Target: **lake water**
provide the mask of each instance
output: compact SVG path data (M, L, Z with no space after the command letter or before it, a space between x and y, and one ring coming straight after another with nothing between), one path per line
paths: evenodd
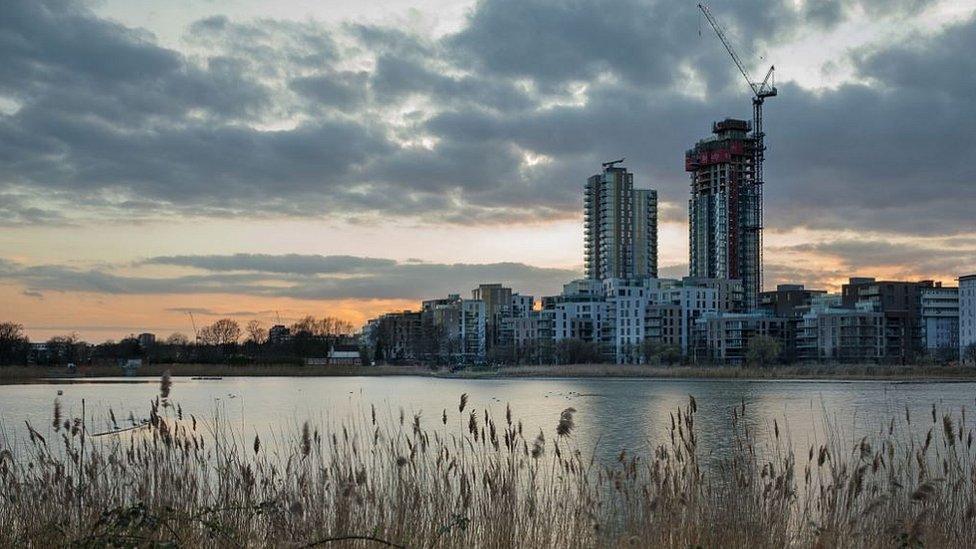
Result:
M915 423L930 426L932 404L958 417L962 407L973 409L976 383L859 381L788 381L616 379L505 379L477 380L403 377L245 377L206 381L174 377L170 399L202 421L218 413L248 440L258 433L265 441L280 433L294 433L303 422L334 425L346 420L368 418L371 405L375 405L379 416L397 422L401 408L409 421L419 412L426 427L441 428L441 414L446 408L452 430L468 418L458 418L458 403L461 393L469 394L468 409L489 410L499 424L504 421L506 403L510 404L515 417L522 419L528 439L540 430L553 439L560 412L569 406L577 409L574 439L584 453L595 450L600 459L611 459L622 449L641 452L666 440L671 412L687 404L690 394L698 403L696 422L701 450L706 457L720 455L730 442L730 412L744 403L749 420L758 430L770 429L774 418L803 455L809 445L824 442L825 416L845 440L853 441L886 427L892 416L903 425L907 407ZM59 390L65 417L80 416L82 398L89 416L95 419L93 431L108 429L108 409L112 409L120 421L132 412L136 418L148 417L149 402L159 394L159 380L134 380L130 378L69 383L46 383L0 386L0 440L8 447L18 447L26 436L25 419L43 434L50 431L53 404Z

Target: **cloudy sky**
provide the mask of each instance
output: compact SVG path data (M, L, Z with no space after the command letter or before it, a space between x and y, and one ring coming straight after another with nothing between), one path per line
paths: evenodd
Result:
M687 269L687 181L682 153L724 116L750 116L748 89L692 0L374 0L366 2L331 0L5 0L0 3L0 320L19 320L34 339L72 331L96 341L141 331L190 332L186 309L207 323L221 316L287 322L303 314L336 315L357 323L381 311L411 307L421 298L468 291L480 281L504 282L535 296L552 293L582 270L582 184L604 161L625 156L639 186L657 188L662 201L661 260L665 274L679 276ZM976 0L733 0L712 4L754 75L775 63L779 96L767 102L766 285L792 280L832 290L847 275L951 280L976 268L976 56Z

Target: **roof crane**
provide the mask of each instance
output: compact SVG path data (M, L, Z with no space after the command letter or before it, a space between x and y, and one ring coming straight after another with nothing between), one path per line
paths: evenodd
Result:
M186 309L186 313L187 313L191 321L191 326L192 326L195 338L194 341L195 343L199 343L199 334L195 322L192 311Z
M698 8L711 25L753 93L753 138L754 142L753 157L753 191L744 197L746 202L750 207L746 208L747 215L743 225L758 246L759 264L755 266L756 271L757 288L751 289L752 292L758 293L762 288L762 252L763 206L762 198L764 177L763 172L764 153L763 106L765 98L777 96L774 74L775 67L771 65L761 83L751 80L745 66L732 46L723 29L706 5L699 3ZM750 289L746 289L748 295Z
M603 162L602 165L604 169L610 169L615 167L615 165L624 162L625 158L619 158L621 159L605 162Z

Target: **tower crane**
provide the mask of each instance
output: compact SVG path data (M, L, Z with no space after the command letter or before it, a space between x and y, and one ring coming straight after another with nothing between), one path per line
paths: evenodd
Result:
M763 202L762 198L764 177L763 172L764 153L763 108L765 99L777 95L774 75L775 67L771 65L761 82L753 81L749 76L748 71L728 39L723 28L706 5L699 3L698 7L714 30L753 93L753 126L752 124L754 146L753 153L753 172L754 192L744 197L749 205L748 215L744 221L744 228L757 242L759 264L754 266L756 270L757 286L752 292L757 293L762 290L762 256ZM751 303L750 307L755 307L757 303ZM751 299L758 300L757 294ZM747 296L751 289L746 289Z
M191 326L192 326L195 338L194 339L194 343L199 343L200 339L198 331L195 322L192 311L186 309L186 313L187 313L191 321Z

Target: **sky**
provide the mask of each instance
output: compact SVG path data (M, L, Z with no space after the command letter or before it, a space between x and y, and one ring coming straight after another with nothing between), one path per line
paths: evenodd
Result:
M385 311L416 307L421 299L468 292L480 282L501 282L536 297L557 293L564 282L582 276L582 188L606 160L625 157L639 187L659 190L661 276L686 275L688 174L683 171L683 152L708 135L713 120L751 116L750 91L694 2L670 0L394 0L363 2L311 0L5 0L0 3L0 319L21 322L33 340L74 332L92 342L143 332L192 333L189 310L198 326L223 317L289 323L307 314L339 316L356 324ZM778 96L766 101L765 286L792 281L833 291L849 276L941 280L947 284L976 270L976 138L976 0L728 0L710 4L755 79L775 64Z

